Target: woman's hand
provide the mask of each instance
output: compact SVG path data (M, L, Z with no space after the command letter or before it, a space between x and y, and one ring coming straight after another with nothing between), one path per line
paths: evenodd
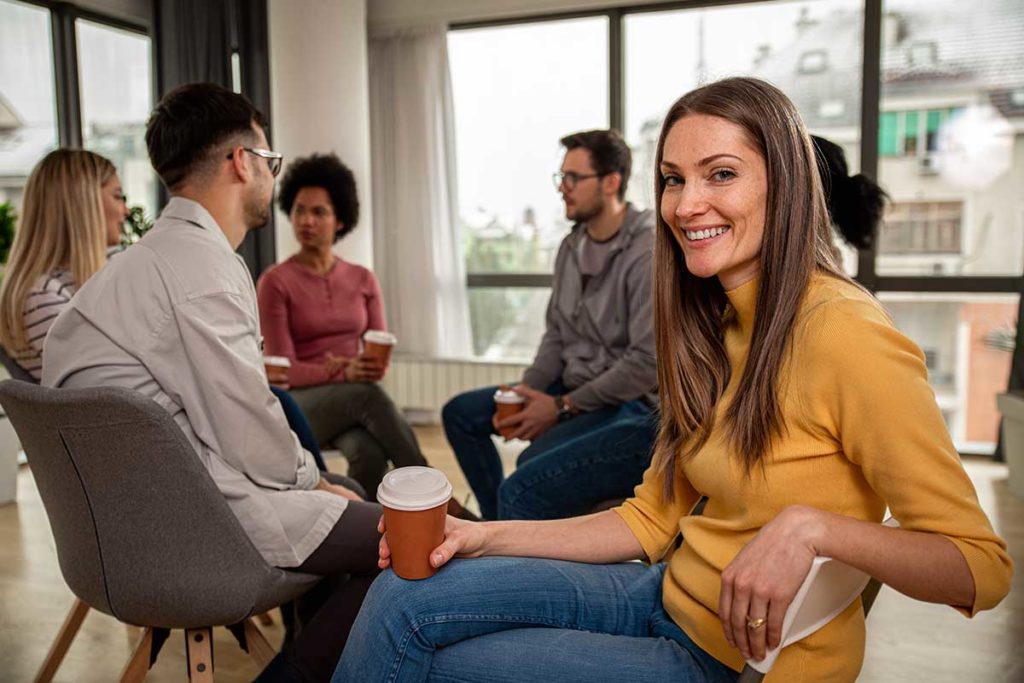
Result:
M342 485L329 483L326 479L321 478L316 487L317 490L321 490L355 501L363 501L364 499L355 492Z
M777 647L781 639L782 624L787 609L809 571L817 552L812 542L824 522L818 510L801 506L789 506L763 528L736 556L722 573L719 612L726 638L730 645L738 648L745 659L763 660L767 650ZM750 628L750 622L762 624L756 628Z
M340 356L335 356L329 352L325 354L324 369L327 375L331 377L344 370L351 363L352 359Z
M346 381L355 382L372 383L380 381L383 377L385 368L379 359L360 356L351 360L344 369Z
M448 515L445 524L445 538L441 545L433 550L430 557L430 564L436 568L441 567L453 557L478 557L483 554L486 540L486 528L485 523L461 520ZM378 530L382 535L379 545L379 555L378 566L383 570L390 566L390 550L387 539L384 518L382 514L378 524Z

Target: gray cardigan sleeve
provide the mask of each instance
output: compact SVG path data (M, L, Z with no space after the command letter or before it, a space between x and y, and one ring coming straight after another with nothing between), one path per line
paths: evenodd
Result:
M569 398L573 405L586 413L603 407L619 405L638 398L652 391L657 383L657 376L652 313L652 258L637 258L630 266L626 276L629 344L624 354L602 374L569 393Z

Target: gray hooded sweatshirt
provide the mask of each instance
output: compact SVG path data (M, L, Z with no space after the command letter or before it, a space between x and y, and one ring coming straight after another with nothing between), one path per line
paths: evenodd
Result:
M552 291L546 314L546 330L533 363L524 373L523 383L541 391L560 378L569 391L569 400L581 410L588 412L638 399L656 407L656 371L652 313L652 263L655 217L652 210L640 211L628 203L621 231L622 238L607 256L603 269L584 284L579 262L579 242L585 235L584 224L576 224L561 244L555 261Z

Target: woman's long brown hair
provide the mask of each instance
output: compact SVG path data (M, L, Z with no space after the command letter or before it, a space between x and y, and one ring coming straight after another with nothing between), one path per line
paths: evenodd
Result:
M683 96L670 109L662 127L656 154L655 192L658 217L655 248L654 317L661 410L661 423L653 461L663 481L665 499L673 499L677 468L705 445L714 427L716 407L730 381L731 370L723 341L727 298L718 278L700 279L688 271L680 245L659 213L664 186L660 170L666 138L672 127L689 114L703 114L725 119L741 127L765 159L768 186L757 301L749 354L736 395L723 416L730 443L749 476L769 456L773 440L782 434L783 424L777 390L780 372L786 357L796 317L813 272L819 271L847 280L833 257L829 219L812 144L794 105L781 91L766 82L748 78L730 78L701 87Z

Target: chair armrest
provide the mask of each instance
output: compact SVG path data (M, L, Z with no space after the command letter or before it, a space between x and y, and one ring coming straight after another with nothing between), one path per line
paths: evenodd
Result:
M871 577L862 571L828 557L817 557L786 612L783 623L780 646L767 652L762 661L747 660L747 667L761 673L768 673L783 648L810 635L828 623L846 609L868 586ZM898 521L890 517L882 524L892 527L899 527Z

